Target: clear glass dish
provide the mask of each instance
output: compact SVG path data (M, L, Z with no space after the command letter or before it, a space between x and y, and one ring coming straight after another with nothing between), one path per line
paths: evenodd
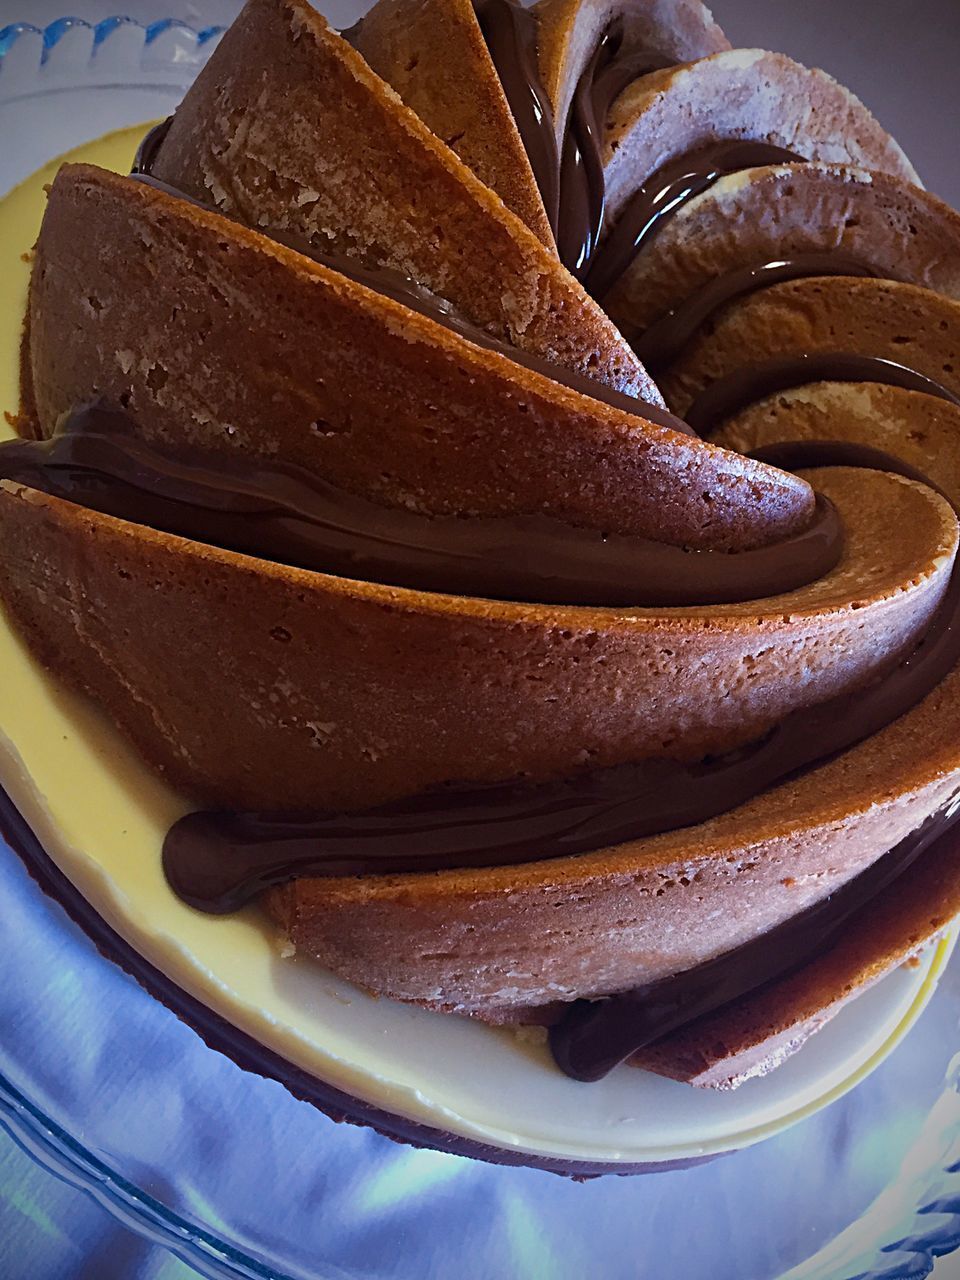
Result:
M117 1218L211 1276L351 1277L540 1276L558 1279L683 1276L684 1280L844 1280L927 1275L935 1258L960 1244L960 1062L952 1057L960 1011L960 957L955 958L915 1030L865 1083L811 1119L762 1145L689 1170L631 1179L609 1177L582 1184L533 1170L494 1167L394 1144L377 1133L332 1121L275 1083L246 1072L219 1054L103 956L56 903L42 894L14 854L0 846L0 933L6 940L0 996L0 1121L39 1162L97 1197ZM0 30L0 191L80 141L128 123L166 115L214 43L215 29L193 29L158 16L151 24L118 19L92 26L65 19L42 30L22 26Z

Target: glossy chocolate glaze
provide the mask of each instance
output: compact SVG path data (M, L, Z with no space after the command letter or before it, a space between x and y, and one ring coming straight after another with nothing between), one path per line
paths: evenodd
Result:
M602 34L575 88L559 147L549 101L540 79L536 55L536 17L513 0L476 0L475 8L490 55L524 143L564 265L599 298L612 282L605 283L607 267L594 267L604 227L606 197L602 153L604 123L614 100L636 79L675 64L673 59L654 49L623 49L623 19L615 19ZM615 247L620 272L628 265L630 256L618 237ZM609 252L604 248L601 259L606 262ZM637 239L634 252L639 251L641 239Z
M727 419L750 405L771 395L820 381L867 382L894 386L927 394L960 405L960 398L943 385L917 371L886 358L842 352L819 352L772 359L754 364L747 364L711 384L695 398L687 413L687 422L700 435L707 436Z
M803 162L804 156L772 144L749 141L727 141L714 143L670 161L645 180L625 206L616 223L595 254L584 284L594 298L601 301L616 283L639 252L679 209L727 175L752 168L775 164Z
M559 161L552 109L537 68L537 17L514 0L475 0L474 6L480 28L528 157L551 227L557 229L559 214Z
M651 760L601 769L543 784L509 783L442 788L359 813L306 815L199 813L187 815L170 830L164 849L164 865L171 886L189 904L212 913L230 912L265 888L298 877L392 874L524 863L581 854L704 822L851 747L875 733L912 708L960 662L960 576L955 571L944 600L922 643L892 671L866 689L790 714L761 741L724 756L692 764L669 760Z
M597 1081L633 1054L684 1026L798 970L834 946L849 922L935 846L953 852L960 835L956 828L960 807L955 799L948 808L931 819L865 870L822 900L746 944L683 973L605 999L576 1001L549 1033L554 1060L567 1075L582 1081Z
M728 304L752 293L789 280L821 276L880 277L881 273L855 257L838 250L799 254L729 271L709 281L680 304L653 323L632 346L648 371L657 376L677 358L702 325ZM884 272L884 278L893 278Z
M152 174L153 168L159 152L172 124L173 116L171 115L148 131L141 141L137 149L131 169L131 175L135 176L148 175Z
M560 177L560 213L555 232L561 261L579 280L585 277L600 241L605 212L605 182L602 159L603 128L612 103L633 81L649 73L672 65L674 60L651 48L622 52L624 20L618 19L604 32L576 86L563 134Z
M386 507L333 486L307 470L278 462L243 463L192 451L174 453L143 441L127 411L97 403L65 415L50 439L0 442L0 476L89 508L168 532L266 559L355 579L460 595L557 604L624 606L664 606L731 602L774 595L818 579L838 562L843 546L842 526L832 504L818 496L812 521L803 531L774 545L743 552L690 551L654 541L575 527L544 516L480 518L429 517L401 508Z

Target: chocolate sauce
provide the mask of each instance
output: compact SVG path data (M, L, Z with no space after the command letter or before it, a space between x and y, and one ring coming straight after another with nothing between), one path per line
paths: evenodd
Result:
M694 434L684 422L658 405L642 400L503 342L463 318L448 301L434 294L406 275L387 267L366 265L351 256L319 251L307 237L288 230L256 228L258 232L323 266L430 319L480 347L494 351L517 364L581 394L648 422L688 435ZM226 216L212 206L148 174L131 174L136 180L166 195L221 216Z
M528 157L550 225L557 228L559 213L559 161L552 109L537 68L537 16L514 0L475 0L475 10L480 28Z
M556 604L622 606L728 603L774 595L818 579L838 562L843 546L842 526L832 504L818 496L812 522L801 532L774 545L744 552L690 551L645 539L578 528L547 517L428 517L400 508L388 508L333 486L304 469L281 463L253 463L166 450L144 442L128 412L98 403L65 415L50 439L0 442L0 476L95 510L164 531L274 561L351 578L461 595Z
M649 326L638 340L633 343L634 350L649 372L656 376L677 359L702 325L728 304L752 293L786 281L821 276L879 277L892 278L889 274L879 272L859 259L841 251L827 251L818 253L806 253L725 272L699 288L683 302Z
M917 371L889 359L844 352L820 352L772 359L756 364L748 364L715 381L697 396L688 410L687 422L699 434L706 437L725 420L751 405L771 395L820 381L863 382L883 384L920 392L960 405L960 397L938 382Z
M960 574L955 568L944 599L924 639L896 669L868 688L789 715L763 741L721 758L691 765L662 760L604 769L536 787L521 783L442 789L355 814L314 816L207 813L188 814L170 829L164 843L162 865L171 888L188 904L212 914L234 910L268 887L301 876L388 874L508 864L574 855L705 821L857 744L910 710L960 662ZM597 1080L636 1051L808 962L834 941L851 916L903 873L958 817L956 803L938 822L930 823L828 899L745 946L675 977L597 1002L577 1001L550 1034L552 1051L560 1068L576 1079ZM798 466L851 464L858 447L820 453L815 443L792 442L788 447ZM917 474L894 458L868 448L863 462L897 473Z
M54 863L6 792L0 787L0 836L21 860L41 891L51 897L92 941L101 954L132 976L149 995L171 1010L210 1047L230 1058L242 1069L278 1082L291 1094L317 1108L335 1120L367 1125L396 1140L508 1166L536 1167L581 1181L607 1173L623 1174L672 1170L703 1163L717 1157L696 1157L659 1163L632 1164L579 1161L532 1155L515 1148L495 1147L420 1123L382 1109L338 1089L269 1048L181 988L116 932Z
M164 866L177 893L197 908L217 913L232 910L267 887L300 876L377 874L502 865L576 855L706 821L871 736L913 707L960 662L960 574L954 571L944 599L922 642L893 671L866 688L790 714L761 741L722 757L693 764L659 759L607 768L543 784L511 783L443 788L355 814L285 815L202 813L188 815L173 827L165 843ZM790 445L800 466L834 465L836 456L813 442ZM904 473L898 459L883 454L885 470ZM865 465L878 466L879 451L869 450ZM848 466L857 446L849 446L840 461Z
M646 180L627 203L613 228L594 257L585 281L588 292L601 302L640 251L673 215L693 199L727 175L755 167L777 164L803 162L805 157L773 144L748 141L727 141L715 143L671 160Z
M151 175L161 147L169 132L173 119L171 115L148 131L141 141L136 152L131 171L131 176L147 176Z
M934 845L953 853L960 838L955 826L960 818L960 806L955 799L947 809L935 816L864 871L820 901L748 943L682 973L605 999L576 1001L549 1033L551 1051L562 1072L579 1081L597 1081L633 1054L698 1019L795 972L834 946L853 917L893 884Z
M880 471L890 471L891 455L880 448L850 441L836 440L816 440L817 466L864 467ZM762 446L750 451L748 457L783 470L793 471L802 470L810 465L808 461L811 441L787 440ZM918 468L898 457L895 473L921 484L931 489L953 505L945 491Z
M561 261L579 280L584 278L599 244L605 213L605 181L602 159L603 127L613 101L635 80L651 72L673 65L673 59L654 50L642 49L623 53L623 19L618 19L604 32L576 86L563 135L560 177L560 217L554 229Z
M581 281L587 276L604 227L605 183L602 160L603 128L612 103L635 79L676 64L674 59L654 49L623 49L623 19L615 19L601 36L575 88L559 146L550 102L538 72L536 15L513 0L475 0L475 10L490 56L523 141L557 245L561 262Z

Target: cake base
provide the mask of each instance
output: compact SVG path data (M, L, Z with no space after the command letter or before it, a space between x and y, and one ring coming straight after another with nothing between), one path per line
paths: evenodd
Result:
M571 1081L555 1070L541 1035L492 1028L369 997L306 959L282 958L281 941L255 908L225 919L200 915L173 898L161 874L159 851L165 828L185 809L182 801L153 777L89 707L58 689L4 624L0 628L0 725L0 780L9 798L1 824L44 890L56 896L99 946L216 1048L250 1071L278 1079L291 1091L335 1117L373 1126L392 1138L492 1161L540 1167L576 1176L675 1168L750 1145L817 1111L856 1084L891 1051L920 1014L952 949L954 934L931 950L917 968L899 970L853 1003L777 1072L727 1095L700 1091L625 1066L593 1086ZM58 161L37 173L0 204L0 266L10 284L11 304L0 319L0 406L15 410L20 304L29 268L20 256L32 242L42 211L42 185L51 179ZM123 170L145 126L113 135L73 152L71 157Z

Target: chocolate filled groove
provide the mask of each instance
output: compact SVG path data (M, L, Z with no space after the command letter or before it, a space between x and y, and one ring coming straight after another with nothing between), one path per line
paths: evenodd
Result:
M727 174L765 164L804 161L802 155L771 144L747 141L721 141L669 162L647 178L626 206L612 230L606 227L606 188L602 155L604 122L615 99L638 78L676 64L656 48L623 49L623 19L613 19L599 38L575 87L567 118L563 120L558 147L556 122L540 78L536 54L537 18L514 0L475 0L475 10L489 53L524 144L557 243L560 259L596 299L602 300L642 248L682 206Z
M582 281L586 276L599 245L606 212L606 195L602 156L603 128L612 103L635 80L651 72L673 66L673 60L655 50L644 50L622 53L623 18L614 21L601 37L575 89L569 115L563 133L560 179L560 215L555 232L561 261Z
M693 551L644 539L576 527L543 516L493 517L433 517L385 506L341 490L304 470L277 462L244 465L198 454L165 452L142 441L127 411L96 404L66 414L49 439L0 443L0 477L131 522L265 559L349 578L450 594L538 603L622 607L724 604L776 595L816 581L837 564L843 548L843 529L833 504L817 494L813 517L804 530L773 545L743 552Z
M803 162L806 157L772 144L748 141L725 141L712 144L672 159L644 181L625 206L615 224L594 255L585 279L585 287L600 303L617 283L638 254L680 209L728 175L765 165Z
M706 437L727 419L749 406L771 395L822 381L869 383L893 386L929 395L960 406L960 398L942 384L913 369L886 358L838 351L809 353L796 356L780 357L754 364L746 364L712 383L696 397L687 412L688 423L700 434Z
M866 869L827 897L746 944L683 973L605 999L576 1001L549 1033L551 1050L558 1065L572 1079L598 1081L631 1055L692 1022L797 971L835 944L850 921L881 893L899 880L924 853L955 849L960 808L955 801Z
M838 249L816 253L799 254L728 271L709 281L678 305L649 326L633 344L634 350L650 373L658 375L681 355L700 327L730 303L777 284L802 278L836 276L879 278L881 273L860 260ZM884 279L893 278L884 272Z
M551 228L556 232L560 217L560 166L551 105L537 70L537 16L513 0L475 0L474 8L482 34L525 149Z
M161 147L169 132L173 118L172 114L149 130L138 146L131 169L131 176L150 175Z

